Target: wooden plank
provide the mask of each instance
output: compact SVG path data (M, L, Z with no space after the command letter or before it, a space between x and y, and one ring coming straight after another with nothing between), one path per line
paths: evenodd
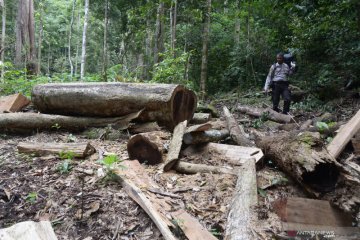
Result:
M20 93L16 93L18 94L15 94L3 97L0 98L0 113L9 112L15 112L19 111L30 103L30 100L21 94Z
M89 143L43 143L39 142L35 143L27 142L20 142L17 147L19 153L31 154L35 154L37 156L41 156L53 154L60 155L58 154L69 152L73 153L75 157L83 158L92 154L95 152L95 148Z
M347 144L350 140L360 129L360 110L358 110L358 112L341 128L335 137L327 147L327 149L329 153L332 157L337 158L341 153Z
M179 227L182 229L186 236L189 240L217 240L217 238L215 237L202 226L198 221L198 220L193 217L189 214L183 210L182 209L172 213L172 216L176 222L177 222Z
M48 221L32 222L34 221L28 221L24 222L18 223L8 228L0 229L0 239L3 240L57 240L57 238L52 227L50 222Z
M232 202L231 201L227 222L225 234L225 240L241 240L256 239L256 237L251 230L252 229L252 225L257 219L257 214L252 208L258 204L257 193L256 170L255 163L255 159L250 159L243 163L239 170L238 174L238 178Z
M204 146L190 146L181 153L185 156L200 155L207 153L212 153L221 155L223 157L228 159L229 163L236 165L240 165L244 162L251 158L255 158L256 162L262 159L264 155L261 149L254 147L247 147L231 145L214 143L209 143Z
M182 144L183 138L184 132L185 134L187 124L187 120L184 120L186 121L181 122L175 127L173 135L169 146L169 150L166 161L163 167L163 170L166 171L170 170L174 165L178 159Z

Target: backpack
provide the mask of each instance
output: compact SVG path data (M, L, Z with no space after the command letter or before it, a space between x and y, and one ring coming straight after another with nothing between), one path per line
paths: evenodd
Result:
M291 65L291 62L296 62L296 60L295 56L290 53L286 53L285 55L284 53L284 63L286 63L289 67L290 69ZM297 64L293 70L294 74L298 69L298 67Z

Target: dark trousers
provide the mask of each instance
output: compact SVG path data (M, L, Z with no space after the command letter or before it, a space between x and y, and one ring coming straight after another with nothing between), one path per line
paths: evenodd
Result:
M273 109L278 112L280 112L280 109L278 108L280 100L280 97L281 95L284 101L283 113L286 114L289 112L290 108L291 97L291 93L288 87L289 85L289 83L287 82L283 82L279 81L281 82L274 82L272 91L272 95Z

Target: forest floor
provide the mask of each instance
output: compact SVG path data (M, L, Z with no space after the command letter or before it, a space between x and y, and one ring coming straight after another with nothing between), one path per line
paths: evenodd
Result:
M131 199L116 181L99 176L99 171L102 167L98 161L100 152L115 153L119 158L124 160L128 159L126 148L127 141L130 135L123 133L113 140L89 139L87 134L55 131L49 132L42 132L29 136L19 136L2 134L0 138L0 228L4 228L19 222L30 220L50 220L52 224L58 239L119 239L123 240L132 239L163 239L159 231L147 214ZM156 166L146 166L146 171L153 180L167 191L181 196L181 198L164 198L173 206L186 209L190 214L194 216L216 237L223 239L228 209L236 183L236 177L231 175L202 173L191 175L180 174L173 171L161 174L157 173ZM306 197L305 192L288 176L283 173L268 160L264 159L261 167L257 172L257 179L258 189L278 181L266 190L259 191L259 203L256 210L259 218L259 223L253 229L260 239L271 239L282 234L280 220L270 204L276 199L293 196L300 197ZM89 142L99 151L91 156L83 160L72 159L68 167L64 170L64 161L57 156L37 157L17 153L17 146L18 142L74 142ZM359 99L348 98L338 100L329 104L338 120L347 120L352 117L350 113L355 109L359 109L360 103ZM224 105L230 107L238 103L246 105L260 106L264 103L270 104L269 97L257 95L249 98L238 96L231 100L227 99L219 100L213 104L220 110ZM259 121L234 112L235 116L244 124L246 132L254 128L258 131L269 133L278 131L272 123ZM320 108L310 111L304 111L304 106L297 104L291 113L300 121L321 115L325 110ZM211 157L205 158L189 159L193 162L215 165L223 165L227 164Z

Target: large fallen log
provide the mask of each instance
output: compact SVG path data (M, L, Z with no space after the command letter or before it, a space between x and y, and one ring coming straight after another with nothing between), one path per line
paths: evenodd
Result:
M141 111L139 112L130 114L125 116L114 118L101 118L79 117L64 116L60 115L55 115L32 113L12 113L0 114L0 129L7 131L15 131L28 130L35 131L39 129L48 130L59 130L57 129L75 130L75 131L83 129L90 127L105 127L109 125L113 125L117 130L126 129L129 124L133 119L137 118Z
M237 174L233 168L222 167L218 166L212 166L204 164L197 164L189 163L182 161L178 161L174 166L173 168L178 172L187 174L206 173L228 174L236 175Z
M230 206L227 222L225 236L224 240L241 240L256 239L252 230L251 231L253 222L257 220L257 214L252 207L257 205L258 200L257 197L257 189L256 174L255 159L249 159L243 163L238 172L238 178L232 202Z
M266 119L281 123L288 123L293 122L293 120L291 116L289 115L282 114L275 111L270 108L263 109L259 108L255 108L246 106L237 106L236 110L237 110L242 113L252 116L257 117L262 117Z
M32 95L32 101L39 111L46 113L98 117L114 117L123 116L144 109L138 119L140 121L156 121L166 126L173 128L180 122L191 119L195 111L197 103L196 96L194 92L179 85L167 84L124 83L67 83L63 84L48 84L38 85L33 88Z
M329 154L335 158L337 158L341 153L345 147L348 143L360 129L360 110L358 110L358 111L355 116L354 116L340 129L338 133L335 137L327 147Z
M163 169L165 171L169 171L174 165L178 160L180 151L182 146L183 138L183 136L186 130L187 124L187 120L185 120L177 125L174 130L172 138L169 146L169 150L166 161L164 164Z
M225 139L231 135L227 129L219 130L214 130L210 129L212 130L185 133L183 139L184 143L189 145L194 144L198 144L212 142L217 142L221 140Z
M163 156L166 151L166 147L169 143L170 135L168 132L160 131L155 131L153 132L143 133L132 136L129 140L127 144L127 148L128 154L130 159L137 159L141 163L145 163L151 165L155 165L164 161Z
M63 153L65 154L68 153L74 154L74 157L83 158L87 157L95 152L95 148L89 143L42 143L20 142L17 147L19 153L32 154L36 156L42 156L46 155L53 154L59 155Z
M241 130L237 122L230 112L228 108L225 106L224 105L223 110L226 119L227 125L227 127L230 133L230 136L235 143L241 146L254 146L254 144L243 135Z
M339 170L335 161L322 147L322 143L319 133L304 132L302 133L286 133L277 135L258 138L256 142L257 146L261 148L268 158L275 162L281 169L291 176L307 190L311 193L317 196L322 192L328 192L334 190L336 184L339 176Z

